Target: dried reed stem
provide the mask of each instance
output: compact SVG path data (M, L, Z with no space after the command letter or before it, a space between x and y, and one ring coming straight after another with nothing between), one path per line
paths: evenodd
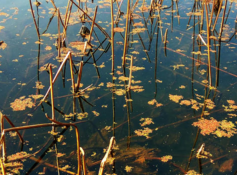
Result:
M60 50L61 44L60 30L60 17L59 19L60 12L58 8L57 10L58 24L58 58L62 57L61 56Z
M81 79L83 66L83 61L81 61L80 64L80 68L79 69L77 82L76 87L76 91L74 92L78 92L79 91Z
M35 18L32 6L31 0L29 0L31 11L31 12L35 26L37 33L38 38L40 41L40 35L39 31Z
M72 0L71 1L83 14L87 16L87 18L91 20L92 22L92 18L81 8ZM95 22L95 24L107 38L111 39L107 32L99 25Z
M212 82L211 69L210 50L210 34L209 19L208 14L207 3L205 3L206 13L206 20L207 34L207 41L208 55L208 66L209 80L209 86L212 86Z
M73 95L75 93L75 89L74 76L73 66L72 55L70 51L69 56L70 69L71 77L71 81L72 85Z
M4 129L4 117L11 126L12 127L16 127L14 125L9 118L5 115L3 115L0 111L1 125L1 133ZM22 144L24 141L21 135L18 131L16 131L19 138Z
M219 14L221 10L222 6L222 1L224 0L221 0L220 3L217 15L216 16L215 21L212 29L212 33L215 29L216 24L219 17Z
M115 142L115 138L113 135L110 140L110 143L106 153L104 157L101 162L99 171L98 175L102 175L104 170L104 168L106 161L107 160L110 153L112 149Z
M84 151L82 147L80 147L80 151L82 156L82 161L83 171L83 175L87 175L86 166L85 161L86 163L85 159L85 155Z
M213 15L215 4L215 2L218 0L213 0L213 2L211 14L209 24L209 29L211 27Z
M6 175L5 169L2 159L0 157L0 161L1 167L2 175Z
M130 15L130 0L127 0L127 9L126 24L125 34L124 45L124 50L122 60L122 66L125 66L125 63L126 59L125 58L127 50L127 45L128 31L128 23Z
M75 128L76 137L77 143L77 154L78 164L77 175L81 175L81 164L80 149L80 142L79 135L79 131L76 125L71 123L62 123L52 119L47 116L47 114L45 114L48 119L53 122L59 125L64 126L71 126Z
M133 61L133 56L131 56L130 67L129 81L128 86L128 90L132 89L131 88L132 75Z
M112 65L111 70L113 75L114 71L114 24L113 9L113 0L110 0L111 12L111 50L112 54L111 52L112 56L111 54L112 60Z
M226 0L223 13L221 24L218 38L220 40L222 35L224 22L225 15L227 4L227 0Z
M164 42L164 47L166 47L167 40L168 28L167 28L165 32L164 37L163 44Z
M50 0L55 9L57 9L56 4L55 6L54 0Z
M50 90L51 94L51 101L52 115L52 119L55 120L55 116L54 105L54 99L53 84L53 78L52 67L53 66L49 65L50 80L50 82L51 92Z
M117 22L119 14L121 13L121 10L120 9L123 2L123 0L121 0L120 3L119 8L118 6L118 10L115 20L115 24L119 23Z
M60 66L57 71L54 77L52 83L53 81L53 85L56 80L59 74L67 60L69 56L69 54L72 52L68 52L67 54L60 65ZM48 96L49 93L51 89L51 86L50 86L47 91L44 97L38 105L39 106L44 100L45 102L45 100Z
M92 23L89 37L88 42L90 43L93 30L96 17L97 13L98 6L96 6L93 19Z
M68 174L75 175L75 173L62 168L56 166L49 163L44 162L46 161L40 160L34 157L30 157L29 159L30 159L41 164L43 164L49 167L57 169L58 167L59 170Z

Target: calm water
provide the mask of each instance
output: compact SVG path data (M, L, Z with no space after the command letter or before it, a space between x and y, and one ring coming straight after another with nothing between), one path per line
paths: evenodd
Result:
M55 110L56 119L61 122L76 123L80 133L80 146L85 150L87 171L92 174L98 174L101 161L105 154L104 150L108 147L110 138L114 135L116 140L116 145L113 152L115 160L113 166L106 163L104 174L184 174L190 170L205 174L234 174L237 169L236 156L236 108L235 104L236 98L235 88L237 87L236 58L235 52L237 43L234 34L235 30L236 4L227 1L222 39L229 42L219 42L218 37L224 6L221 11L213 34L218 40L211 40L211 73L212 87L208 83L208 64L207 47L197 38L199 33L207 43L205 14L202 28L201 13L202 3L198 2L193 9L194 2L184 0L177 2L173 1L164 1L160 10L156 9L151 14L149 2L144 3L146 8L141 11L142 1L138 1L130 25L129 40L125 72L121 66L124 47L125 32L115 32L114 38L115 60L114 78L111 74L111 49L109 40L96 26L92 35L92 50L99 48L94 54L95 64L91 55L82 57L77 49L73 47L71 42L87 40L78 34L82 24L77 12L77 8L73 5L71 18L67 31L66 46L73 54L75 83L77 79L77 72L80 61L84 61L81 83L83 84L82 89L92 84L80 98L75 98L75 109L73 105L73 100L70 77L70 69L68 61L54 84ZM38 39L28 1L22 2L13 0L9 1L3 0L0 7L0 40L5 41L0 47L0 90L1 94L0 107L2 113L8 116L15 126L23 126L51 122L45 117L45 113L51 116L51 99L39 106L40 99L34 100L31 95L44 95L49 87L49 75L47 71L38 71L39 68L50 63L57 67L53 69L54 75L60 65L56 58L58 53L54 44L57 37L57 15L53 18L44 35L43 34L54 11L51 2L42 1L38 8L33 4L36 19L41 36L41 44L37 44ZM35 160L28 158L23 164L23 168L19 174L39 174L46 167L46 174L57 174L56 163L56 152L64 155L58 159L59 167L71 166L66 170L73 172L77 171L76 146L76 140L73 128L67 128L57 127L58 137L62 138L57 144L57 151L55 151L54 137L49 133L52 127L46 127L20 131L25 141L22 151L32 154L36 158L42 157L43 163L35 164ZM87 3L89 16L93 17L95 6L99 6L96 18L96 22L111 36L110 1ZM21 151L18 137L7 134L6 138L7 156ZM35 106L18 111L13 110L11 103L18 99L24 100L29 97ZM216 120L220 123L212 132L206 131L202 126L196 127L191 124L199 121L202 115L208 129ZM127 2L124 1L120 8L123 13L116 26L125 30ZM128 84L128 79L122 79L124 75L129 78L131 56L133 56L132 88L130 93L125 90ZM204 150L212 155L201 159L195 157L201 145L205 144ZM60 9L61 15L65 14L67 2L62 0L54 3ZM168 28L166 50L162 40ZM171 155L171 160L165 163L161 157ZM83 112L87 113L86 117L78 119L77 115ZM43 89L36 88L36 81L44 85ZM67 116L74 111L76 116L75 120ZM114 2L114 17L117 13L117 6ZM216 17L216 11L213 15L213 24ZM90 29L90 22L84 24ZM6 121L5 128L11 127ZM210 4L209 17L211 13L212 4ZM128 172L128 166L133 168ZM68 174L62 171L61 174Z

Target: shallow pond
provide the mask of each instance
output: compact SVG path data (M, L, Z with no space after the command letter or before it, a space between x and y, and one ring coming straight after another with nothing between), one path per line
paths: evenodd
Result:
M5 166L8 173L30 174L72 174L77 172L77 144L74 126L67 126L67 123L75 124L79 130L80 144L85 153L86 171L90 174L98 174L101 162L109 145L110 139L113 135L116 140L103 174L202 174L235 174L237 169L236 150L236 136L237 132L236 123L237 110L235 89L237 85L236 60L236 3L232 1L215 2L213 9L213 2L205 3L201 1L160 1L154 2L142 1L130 2L130 13L127 24L127 1L115 1L113 6L114 20L114 38L111 37L111 2L107 0L91 2L81 1L81 7L85 14L77 8L78 1L72 4L71 12L67 6L68 2L62 0L52 1L32 2L34 17L32 15L29 1L2 0L0 8L0 89L1 98L0 105L1 112L17 127L23 126L19 132L24 141L22 145L13 129L9 132L1 132L5 134L6 158ZM72 69L69 60L64 64L53 86L54 101L51 101L51 92L45 100L41 101L50 86L50 64L54 77L62 62L69 51L72 56ZM58 126L39 127L40 124L53 123L45 115L51 117L55 114L55 120L66 124ZM65 44L60 45L60 54L58 50L58 21L60 21L60 38L65 37ZM73 70L75 86L80 78L79 86L73 90L71 70ZM90 30L82 36L81 28L85 26ZM98 6L94 27L92 22L96 6ZM7 162L12 162L10 155L16 159L14 166L10 166ZM13 128L4 119L4 128ZM82 75L78 77L81 62L83 62ZM126 55L124 55L124 43L127 39ZM85 45L89 39L90 32L92 28L90 44ZM54 5L59 9L59 13L55 10ZM50 109L54 106L54 112ZM206 16L208 12L208 23ZM26 126L37 126L31 128ZM37 36L37 27L39 32Z

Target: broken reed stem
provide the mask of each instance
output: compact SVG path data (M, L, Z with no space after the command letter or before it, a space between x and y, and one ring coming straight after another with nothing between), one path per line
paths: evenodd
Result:
M133 61L133 56L131 56L130 67L129 81L128 86L128 90L132 89L131 88L132 75Z
M111 70L113 75L114 71L114 24L113 9L113 0L110 0L111 6L110 4L111 8L111 52L112 56L111 54L112 60L112 65Z
M208 65L209 79L209 86L212 86L212 82L211 69L210 50L210 32L209 21L208 12L207 3L205 3L206 13L206 20L207 34L207 41L208 55Z
M93 19L92 23L89 37L88 42L90 43L93 30L96 17L98 6L96 6Z
M110 153L112 149L115 142L115 138L113 135L110 140L110 143L106 153L104 157L101 162L99 171L98 175L102 175L104 170L104 168L106 161L107 160Z
M60 51L61 43L60 30L60 23L59 14L60 12L58 8L57 10L58 24L58 58L59 60L61 56Z
M77 82L76 87L76 91L75 92L79 91L81 79L83 66L83 61L81 61L80 64L80 68L79 69Z
M115 24L119 23L116 21L118 21L118 17L121 12L121 10L120 9L123 2L123 0L121 0L120 4L118 8L118 11L116 16L115 23Z
M73 66L72 55L70 51L69 56L70 69L71 77L71 81L72 85L73 95L75 93L75 89L74 76Z
M220 40L222 35L224 22L225 15L227 4L227 0L226 0L223 13L221 24L218 38Z
M125 66L125 63L126 59L125 58L127 49L127 45L128 31L128 24L130 13L130 0L127 0L127 10L126 23L125 34L124 45L124 49L122 61L122 66Z
M40 35L39 31L35 18L32 6L31 0L29 0L31 11L31 12L35 26L38 38L39 41L40 39Z
M203 38L200 34L198 34L197 39L200 38L200 39L205 46L207 46L207 45Z
M83 175L87 175L86 166L85 161L86 163L85 158L85 153L82 147L80 147L80 152L82 156L82 163L83 171Z
M209 29L211 27L213 15L215 4L215 2L218 0L213 0L212 9L209 23Z
M52 83L53 81L53 85L56 80L59 74L67 60L69 56L69 54L72 52L69 51L65 57L60 65L60 66L57 71L54 77ZM39 106L44 100L45 102L45 100L48 96L49 93L51 89L51 87L50 85L44 97L38 105Z
M222 1L224 0L221 0L219 6L218 12L216 16L215 21L212 29L212 33L215 29L216 24L219 17L219 14L221 10L222 6Z
M64 126L71 126L75 128L76 137L77 143L77 154L78 164L77 175L81 175L81 164L80 149L79 131L76 125L71 123L62 123L57 121L50 118L49 118L47 114L45 114L48 119L52 122L56 123L57 125Z

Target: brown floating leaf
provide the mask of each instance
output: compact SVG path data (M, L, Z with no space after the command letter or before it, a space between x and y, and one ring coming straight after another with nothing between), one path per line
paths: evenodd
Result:
M0 45L0 49L4 50L7 46L8 45L4 42Z
M119 27L115 27L114 30L114 32L124 32L124 29Z

